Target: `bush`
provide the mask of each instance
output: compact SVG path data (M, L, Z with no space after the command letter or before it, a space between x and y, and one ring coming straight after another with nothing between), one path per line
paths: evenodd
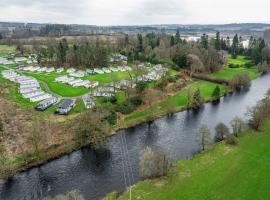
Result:
M242 73L238 75L233 78L229 83L230 88L235 91L240 91L242 89L248 89L251 85L251 80L248 74L249 73Z
M116 111L121 113L124 114L129 114L134 111L135 108L134 107L131 103L125 102L121 104L119 104L117 105L116 110Z
M153 178L163 176L167 174L168 172L169 166L169 162L167 157L165 153L159 150L154 150L148 147L141 153L139 165L140 167L140 173L141 177L146 178Z
M142 97L137 96L136 97L132 97L130 100L130 103L137 107L138 106L140 106L143 102L141 98Z
M229 68L239 68L241 66L239 64L235 64L229 63L228 67L229 65Z
M227 143L225 144L233 145L237 145L238 143L238 142L237 138L233 135L228 135L226 138L225 142Z
M110 125L115 125L116 123L117 118L117 114L114 112L113 112L105 118L108 122Z
M138 82L136 86L136 90L138 93L142 93L146 88L147 87L147 83L142 81Z
M220 99L221 91L220 92L220 87L217 85L213 91L212 96L213 100L216 100Z

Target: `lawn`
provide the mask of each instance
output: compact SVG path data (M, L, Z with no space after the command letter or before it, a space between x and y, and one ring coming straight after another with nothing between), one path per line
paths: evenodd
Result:
M251 62L251 60L250 60L244 56L237 56L236 60L235 58L234 60L231 55L229 55L228 60L229 64L240 65L244 65Z
M171 96L164 101L160 103L156 104L151 107L151 111L152 112L157 116L161 116L165 114L166 114L169 109L180 110L186 108L187 104L187 90L185 89L179 92L173 96ZM205 99L206 100L210 100L212 95L212 93L217 84L209 82L203 81L199 81L191 84L190 86L194 88L199 88L201 92L201 94ZM148 116L149 111L149 107L148 109L144 109L143 111L136 111L125 117L122 123L127 124L131 124L138 121L140 122L145 121ZM224 85L220 85L221 90L221 94L223 95L225 91Z
M240 137L238 146L231 146L224 143L215 144L213 148L188 160L184 160L176 162L176 169L167 176L158 179L141 181L132 188L132 199L157 200L172 200L179 199L192 200L196 199L205 200L228 200L226 199L235 200L241 199L250 200L258 199L262 200L270 198L270 192L269 188L270 180L270 175L269 171L270 163L270 133L270 120L265 126L264 131L260 133L249 131L246 132ZM126 191L118 200L129 200L129 193ZM114 199L112 194L110 199L108 196L107 200Z
M11 46L5 45L0 45L0 57L2 55L6 55L6 54L15 52L16 50L16 46L12 45Z
M237 75L245 72L248 73L251 79L255 79L259 77L260 75L260 74L255 67L246 68L244 67L240 67L238 68L225 68L221 70L210 75L211 77L220 78L228 80L230 80Z
M118 81L129 78L130 76L128 72L111 72L113 73L97 74L85 76L85 77L81 79L93 81L97 81L101 83L109 83L113 81L114 79L114 81Z
M50 75L41 74L33 73L24 73L46 83L51 91L54 93L63 97L73 97L80 96L89 92L90 90L86 88L82 87L73 87L66 84L59 83L55 82L55 78L59 76L59 73L58 75L54 74Z

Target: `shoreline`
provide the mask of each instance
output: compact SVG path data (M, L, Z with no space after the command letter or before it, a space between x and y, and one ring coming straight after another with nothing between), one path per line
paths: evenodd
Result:
M18 174L34 168L39 167L49 162L57 159L66 155L68 155L83 148L88 146L88 144L86 144L82 146L78 146L73 140L68 143L64 144L60 144L56 149L51 149L49 148L40 153L44 157L37 160L32 159L32 161L26 163L18 166L13 169L8 169L5 175L0 176L0 183L8 181L9 179ZM188 110L186 107L184 108L176 109L170 112L166 112L160 113L153 117L150 121L148 120L138 120L134 122L125 124L125 127L121 127L118 125L114 127L112 127L110 132L107 137L108 138L109 138L115 135L120 131L147 123L151 121L154 121L163 117L170 114L174 115L174 114L182 112ZM220 95L220 99L225 97L226 96L231 94L235 92L227 91L227 93L225 92L221 97ZM209 103L214 102L217 100L213 100L209 99L203 101L202 105ZM257 77L258 78L261 76Z

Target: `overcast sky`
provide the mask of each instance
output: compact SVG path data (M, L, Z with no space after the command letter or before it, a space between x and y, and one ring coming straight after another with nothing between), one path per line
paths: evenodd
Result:
M270 22L269 12L270 4L270 0L182 0L0 0L0 21L36 22L65 23L69 24L73 23L80 24L107 25L130 25L161 24L213 24L247 22Z

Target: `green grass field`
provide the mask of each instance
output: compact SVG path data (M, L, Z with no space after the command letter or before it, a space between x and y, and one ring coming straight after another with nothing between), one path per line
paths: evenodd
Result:
M16 50L16 46L12 45L11 46L5 45L0 45L0 56L6 55L6 54L15 52Z
M93 81L97 81L101 83L109 83L113 81L113 80L115 81L119 81L130 77L128 72L114 72L110 73L100 74L89 75L82 78L82 79L87 80Z
M185 89L179 92L175 95L170 97L164 101L155 105L152 106L151 111L155 113L155 116L161 116L165 114L168 110L168 109L172 108L176 110L180 110L186 108L187 104L187 90ZM201 92L201 94L205 99L206 100L210 100L211 98L212 93L217 84L209 82L203 81L199 81L191 84L190 86L194 88L199 88ZM131 124L138 121L145 121L148 116L149 110L150 109L146 109L143 111L136 111L132 113L125 118L123 123L126 124ZM220 85L222 96L225 92L225 89L223 85Z
M167 176L158 179L141 181L132 188L132 199L157 200L174 200L178 199L189 200L229 200L238 200L242 199L249 200L255 200L253 199L264 200L270 198L270 192L269 188L270 180L270 175L269 171L270 163L270 120L266 124L263 132L259 133L250 131L245 132L240 138L238 146L231 146L224 143L215 144L213 148L188 160L177 161L176 169ZM118 200L129 200L129 193L126 191ZM106 200L113 199L113 193Z
M250 60L244 56L237 56L236 60L235 58L234 60L231 55L229 55L228 60L229 64L240 65L244 65L251 62L251 60Z
M237 75L245 72L249 74L250 78L253 79L257 78L261 75L260 74L255 67L248 68L240 67L238 68L225 68L221 70L210 75L211 77L220 78L224 79L229 80L236 76Z
M55 82L55 78L59 76L59 73L58 75L52 74L53 75L48 75L33 73L24 73L46 83L51 91L54 93L59 95L63 97L73 97L80 96L89 92L90 90L86 88L82 87L73 87L66 84L59 83Z

